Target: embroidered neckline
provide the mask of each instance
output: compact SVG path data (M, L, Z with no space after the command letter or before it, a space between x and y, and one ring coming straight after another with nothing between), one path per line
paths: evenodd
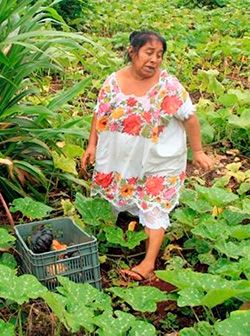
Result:
M133 94L125 94L122 90L118 82L116 72L113 72L112 77L114 79L114 83L116 87L120 94L127 98L132 97L136 99L142 99L149 96L152 91L158 86L162 83L163 75L164 74L168 75L165 69L160 69L160 72L158 81L150 88L149 89L144 95L140 96Z

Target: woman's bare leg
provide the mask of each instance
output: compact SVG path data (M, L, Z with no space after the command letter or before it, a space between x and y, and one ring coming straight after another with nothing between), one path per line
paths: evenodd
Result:
M127 275L136 280L141 280L139 275L140 273L145 278L151 277L150 276L150 274L154 271L156 259L159 253L160 249L164 236L165 231L163 228L155 229L150 229L146 227L145 231L148 236L148 238L146 244L146 253L145 257L141 262L141 263L132 268L132 270L123 270L122 273ZM137 272L139 273L139 274L134 273L133 275L133 270Z

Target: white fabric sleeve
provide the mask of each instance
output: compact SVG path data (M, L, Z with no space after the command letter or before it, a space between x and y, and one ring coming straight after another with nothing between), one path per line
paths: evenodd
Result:
M174 116L175 117L180 120L183 121L188 119L189 117L195 113L195 107L192 102L190 97L188 95L188 98L184 101L182 105L178 110Z
M173 116L182 121L186 120L192 115L195 113L195 107L193 104L189 94L188 93L182 85L179 86L177 95L180 97L183 102L179 109L177 111Z
M110 82L109 84L110 79L110 75L104 82L98 94L97 101L94 110L94 114L95 114L100 117L101 116L105 114L106 112L110 110L109 97L107 90L111 89L110 88Z

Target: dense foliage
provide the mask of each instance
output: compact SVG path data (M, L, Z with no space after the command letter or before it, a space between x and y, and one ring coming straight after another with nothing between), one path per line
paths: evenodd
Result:
M149 336L178 330L180 336L229 336L234 335L249 336L249 311L238 309L250 299L250 214L249 202L250 178L249 163L246 157L249 153L250 127L248 66L249 46L249 19L247 13L250 1L162 1L118 0L64 1L55 4L47 0L0 1L0 193L11 205L10 210L17 222L30 221L61 215L70 216L84 229L98 238L106 291L100 292L86 284L76 284L59 275L59 293L51 293L31 275L17 276L17 264L11 253L15 238L4 228L0 228L0 285L1 311L7 312L0 321L0 335L28 334L33 311L29 299L38 300L45 311L49 307L56 318L47 317L51 324L50 334L60 334L60 328L69 334L82 330L87 335L142 335L142 328ZM136 283L124 283L129 288L120 288L124 284L118 276L119 267L130 267L141 253L140 245L147 237L134 223L120 227L114 225L114 219L109 204L103 200L89 198L89 182L82 179L79 173L79 162L88 138L91 116L98 91L105 77L122 66L130 32L142 28L154 29L166 36L168 48L163 66L178 77L191 94L201 122L204 143L209 151L223 158L209 176L191 175L187 181L186 190L182 193L181 204L172 215L173 226L166 235L161 258L161 270L157 273L160 279L174 285L176 289L169 294L148 286L140 286ZM168 300L161 321L157 302ZM225 164L225 153L229 153L231 164ZM72 32L67 23L83 33Z
M227 0L180 0L178 3L179 6L189 6L187 7L193 8L197 6L200 7L206 7L212 9L210 8L222 7L226 5L227 4Z
M54 7L59 15L61 16L66 23L73 27L77 29L78 28L84 29L84 23L87 21L89 12L94 10L94 6L92 4L90 0L63 0L58 3L54 5Z

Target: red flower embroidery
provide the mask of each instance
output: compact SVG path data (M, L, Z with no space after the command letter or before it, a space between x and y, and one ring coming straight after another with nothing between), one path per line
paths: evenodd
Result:
M146 202L142 202L141 205L144 210L145 210L149 207L148 206Z
M148 111L147 111L143 113L143 116L147 123L150 123L152 118L152 114Z
M170 115L174 115L178 110L182 104L182 102L180 98L176 96L166 96L163 100L162 105L161 103L161 108L166 114Z
M104 173L96 173L96 174L94 178L95 183L99 185L104 188L106 188L111 184L113 179L112 172L108 174Z
M108 194L106 195L108 199L113 200L114 198L114 194Z
M142 125L142 121L140 117L138 115L132 114L129 116L123 121L124 131L125 132L132 135L139 135Z
M131 97L129 99L128 97L127 104L128 106L132 107L136 105L137 104L137 100L135 98Z
M130 178L128 178L128 183L133 185L137 182L138 178L132 177Z
M158 177L147 177L146 184L145 183L146 192L154 196L156 196L162 191L164 187L163 183L164 181L164 177L162 176Z

